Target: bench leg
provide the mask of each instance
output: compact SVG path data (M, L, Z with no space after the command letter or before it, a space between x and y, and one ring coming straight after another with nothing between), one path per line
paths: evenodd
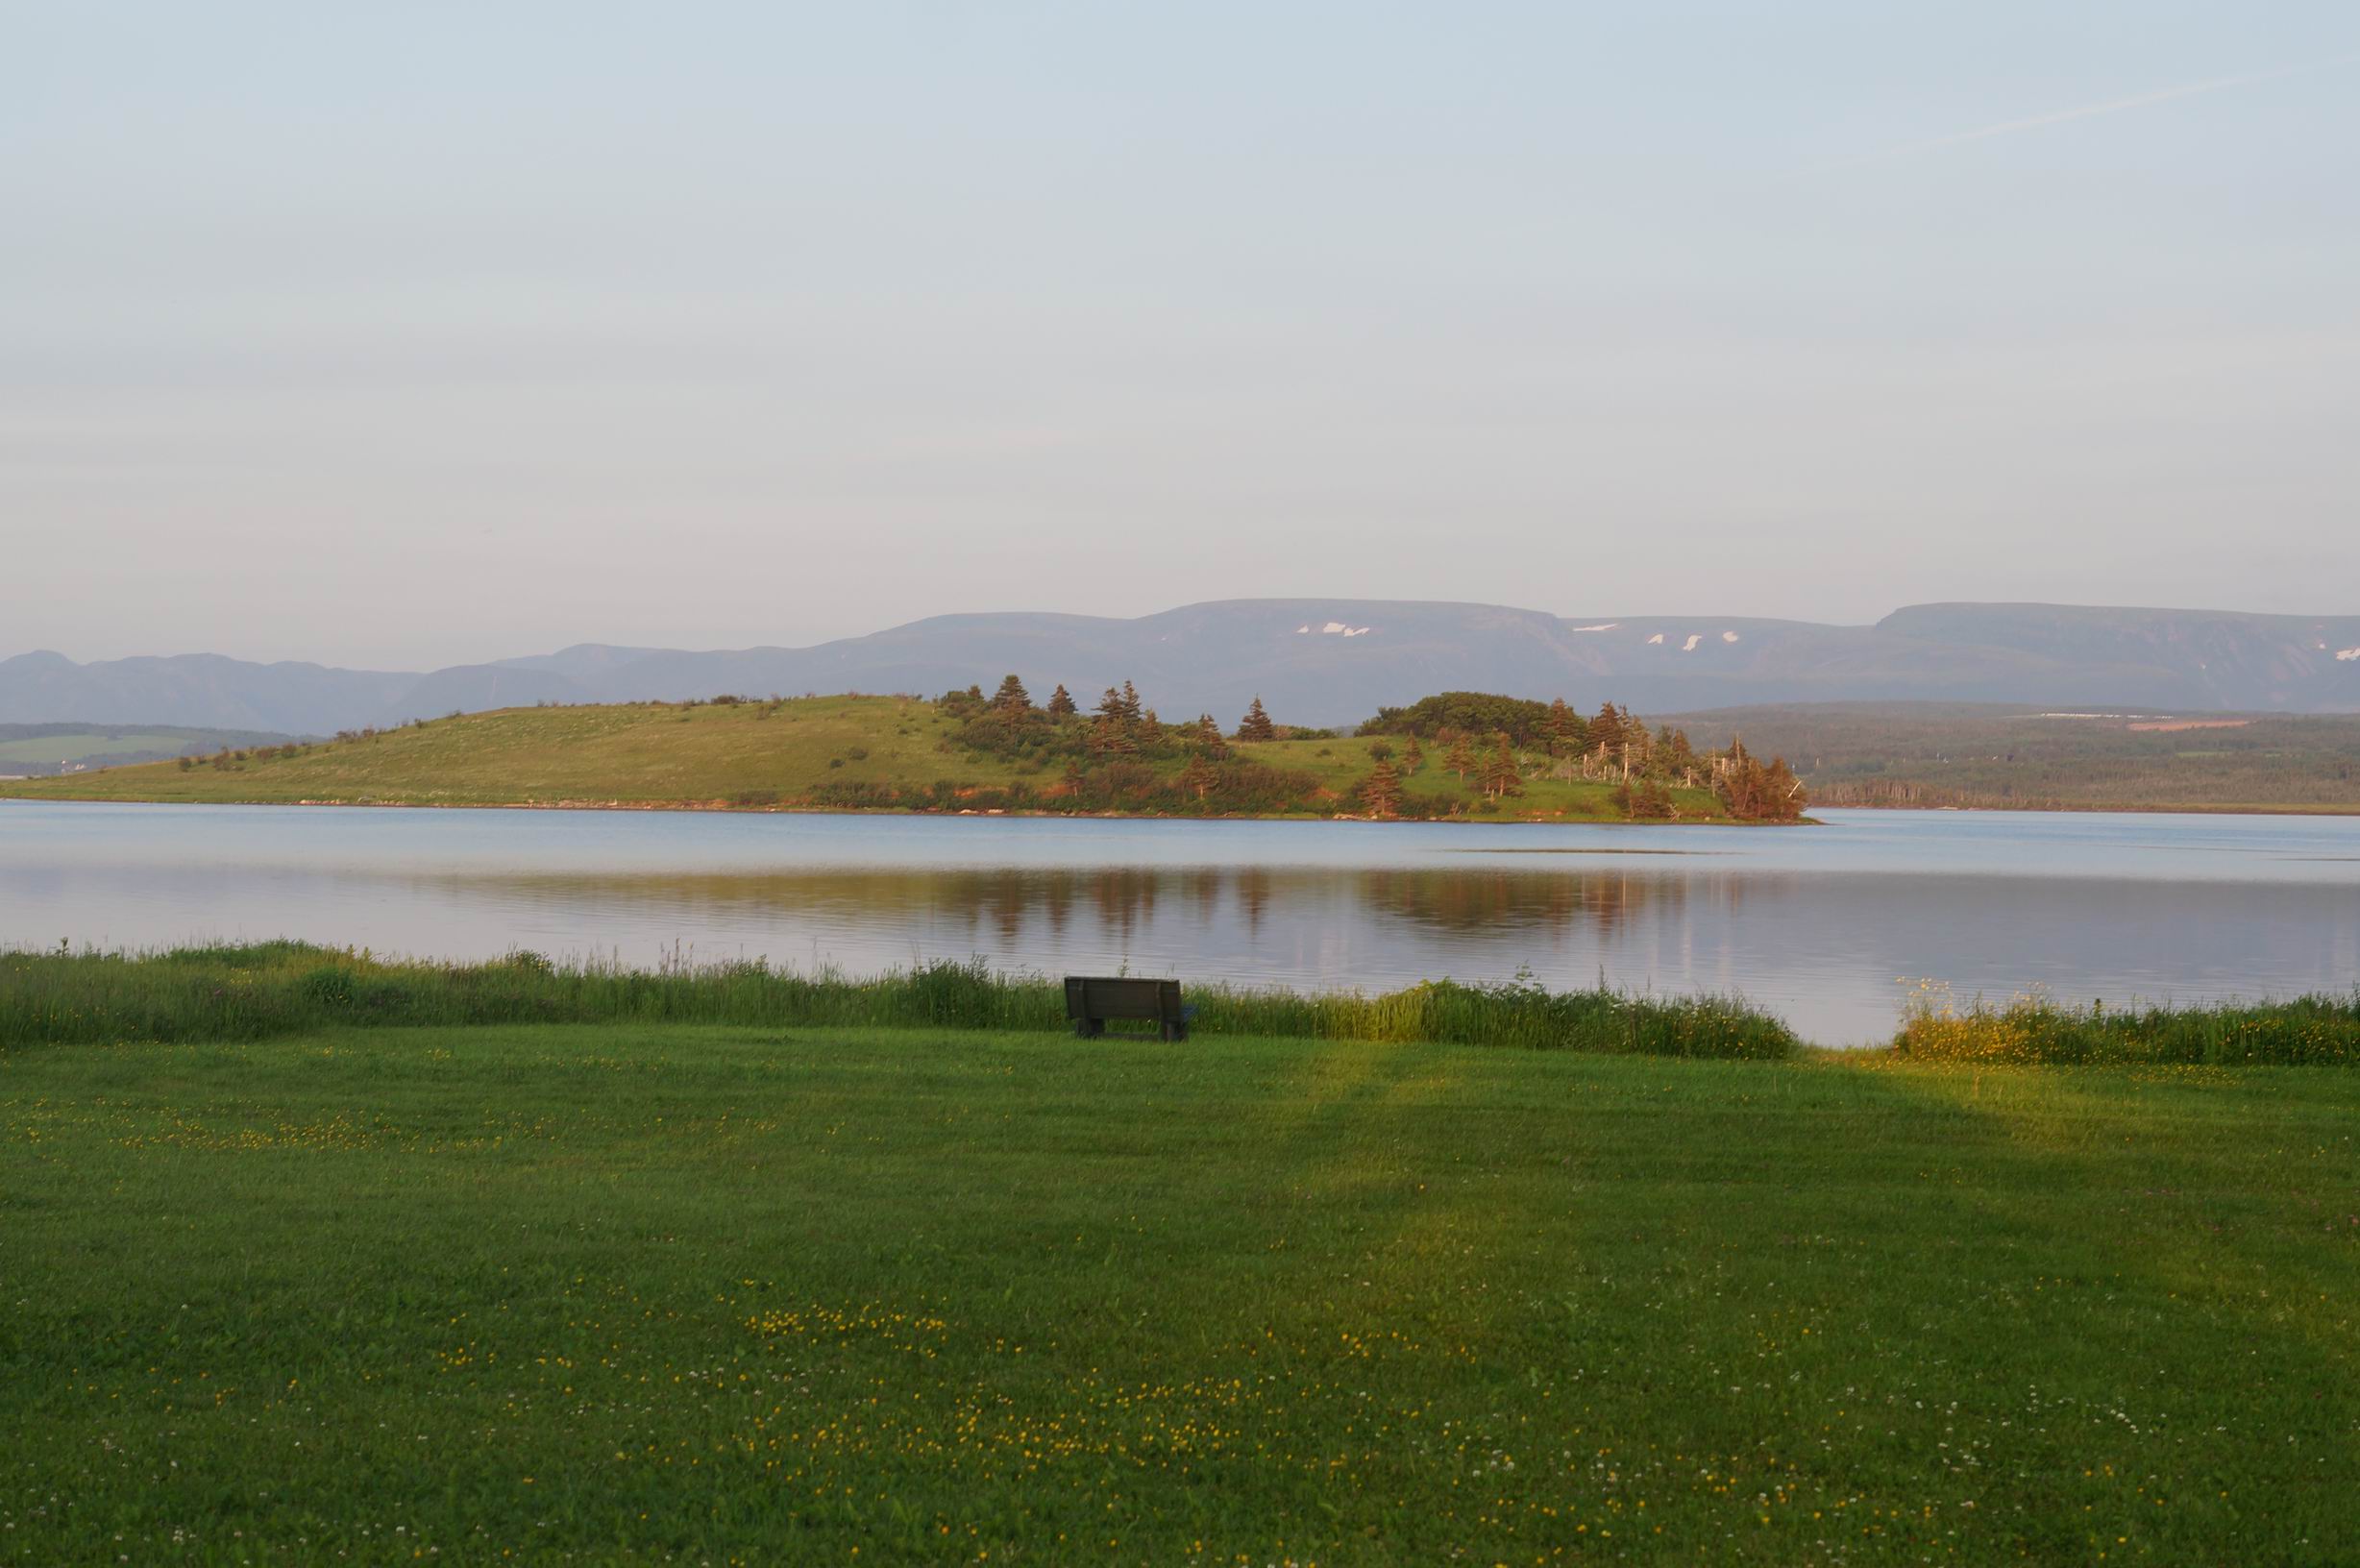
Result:
M1098 1038L1104 1034L1103 1020L1094 1018L1086 1017L1076 1020L1074 1028L1077 1038L1088 1040Z
M1188 1037L1188 1024L1183 1020L1165 1020L1161 1027L1161 1039L1167 1042L1184 1042Z

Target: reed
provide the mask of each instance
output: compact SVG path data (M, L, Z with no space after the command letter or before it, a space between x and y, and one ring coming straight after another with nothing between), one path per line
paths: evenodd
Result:
M2286 1000L2109 1007L2102 1002L2066 1004L2040 993L2021 994L2001 1003L1955 1003L1942 987L1923 987L1905 1005L1894 1053L1921 1061L1989 1064L2350 1066L2360 1061L2360 987L2346 996L2313 995Z
M483 964L425 963L291 942L139 952L0 953L0 1049L60 1043L234 1041L261 1040L335 1026L453 1026L530 1023L709 1023L779 1028L815 1026L1045 1030L1064 1027L1062 986L1045 975L996 972L983 962L934 962L861 978L829 968L806 974L754 961L703 964L676 954L653 969L594 962L565 965L527 951ZM1784 1023L1732 997L1651 997L1606 989L1556 992L1525 977L1476 986L1439 980L1379 995L1190 985L1194 1029L1205 1034L1332 1041L1423 1041L1686 1057L1774 1058L1790 1055L1798 1041Z

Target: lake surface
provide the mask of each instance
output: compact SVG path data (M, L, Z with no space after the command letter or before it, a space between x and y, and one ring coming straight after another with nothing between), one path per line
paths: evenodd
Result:
M2065 999L2184 999L2346 991L2360 983L2360 819L1826 811L1822 827L1478 825L134 805L0 801L0 946L145 946L284 936L419 956L479 959L517 948L651 966L669 954L873 971L917 960L980 955L998 967L1374 991L1444 975L1472 980L1530 971L1551 986L1733 992L1781 1014L1810 1039L1837 1044L1889 1037L1903 993L1923 979L1999 998L2037 985Z

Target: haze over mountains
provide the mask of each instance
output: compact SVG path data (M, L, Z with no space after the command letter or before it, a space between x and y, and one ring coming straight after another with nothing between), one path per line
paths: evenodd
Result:
M2360 711L2360 616L2303 617L2235 612L1988 603L1911 605L1868 627L1704 615L1576 616L1468 603L1305 599L1213 601L1133 619L1025 613L946 615L814 647L706 651L580 645L553 653L416 673L353 671L297 662L257 664L207 653L79 663L49 651L0 660L0 723L158 723L314 733L520 704L853 691L937 693L1019 673L1041 698L1062 680L1087 706L1102 687L1130 678L1168 720L1208 710L1229 723L1257 694L1283 723L1344 724L1438 689L1477 689L1593 705L1610 698L1653 715L1765 702L1933 699L2022 702L2042 707L2310 712Z

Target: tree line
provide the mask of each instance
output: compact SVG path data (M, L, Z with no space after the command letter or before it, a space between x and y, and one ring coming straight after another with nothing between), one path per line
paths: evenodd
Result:
M1608 702L1586 717L1561 699L1544 702L1483 693L1449 692L1381 712L1357 729L1373 765L1350 802L1382 817L1458 815L1465 797L1416 790L1413 783L1431 765L1474 792L1478 810L1496 812L1537 778L1610 782L1612 802L1624 815L1647 821L1677 817L1676 789L1711 791L1731 815L1748 821L1793 821L1807 803L1802 787L1782 757L1763 761L1737 741L1719 752L1699 750L1684 731L1665 724L1653 730L1627 708ZM1308 808L1321 788L1315 775L1270 767L1236 748L1284 739L1336 740L1334 730L1280 725L1257 696L1230 730L1210 714L1166 723L1127 679L1085 711L1062 683L1039 705L1019 676L1011 674L988 696L979 685L943 694L938 706L961 721L954 744L1043 770L1062 763L1062 796L1107 807L1146 805L1163 796L1190 810L1254 811Z

